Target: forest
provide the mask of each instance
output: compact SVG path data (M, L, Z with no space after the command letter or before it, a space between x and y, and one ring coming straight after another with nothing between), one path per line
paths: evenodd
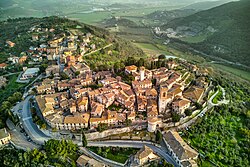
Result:
M29 166L33 167L38 166L47 166L66 167L64 166L72 167L76 167L76 162L75 162L79 156L78 154L78 150L79 150L78 146L72 143L72 141L60 140L62 141L52 139L48 141L47 141L41 150L36 149L32 150L22 151L24 150L18 150L11 147L7 147L3 148L0 152L0 164L1 166L10 167L25 167Z
M249 158L250 152L250 109L250 90L248 84L238 83L228 79L224 78L217 78L217 84L219 84L226 89L226 98L231 100L229 105L218 106L213 109L210 113L206 114L204 118L200 119L188 130L184 131L184 139L194 147L198 149L204 159L210 161L219 166L249 166L250 164Z

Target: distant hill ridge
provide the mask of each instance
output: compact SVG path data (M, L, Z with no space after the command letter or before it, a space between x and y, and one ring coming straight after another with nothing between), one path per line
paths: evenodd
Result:
M178 30L179 35L183 34L184 36L191 33L191 36L196 36L207 35L207 38L203 41L198 43L188 44L201 51L214 56L217 56L232 62L239 63L250 66L250 48L249 50L250 42L250 0L242 0L241 1L231 2L208 10L202 11L186 17L174 19L161 27L162 30L165 30L169 28L173 28L174 30Z

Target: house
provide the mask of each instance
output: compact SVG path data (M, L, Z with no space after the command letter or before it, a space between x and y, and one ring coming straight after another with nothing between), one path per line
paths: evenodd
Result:
M163 140L170 154L176 162L180 167L186 167L186 164L194 164L191 166L199 166L193 161L196 161L198 157L199 153L190 147L181 137L176 131L168 131L168 132L164 134Z
M59 109L55 111L55 113L49 115L45 117L44 117L49 126L51 126L53 128L60 129L58 130L62 130L66 129L64 127L64 122L63 124L64 117L62 115L62 110Z
M9 57L8 60L9 61L13 64L17 64L19 61L19 57L13 56L14 57Z
M102 115L102 117L98 117L90 118L90 126L91 128L95 128L99 126L98 125L101 123L104 123L108 125L108 126L117 125L118 121L118 115L116 111L105 111Z
M138 96L137 99L137 109L139 112L143 112L146 111L147 103L147 98L144 96Z
M113 104L113 103L115 99L115 94L111 92L109 93L103 94L96 96L97 103L98 102L102 104L105 105L106 108Z
M7 42L6 40L6 44L8 44L11 48L15 46L15 43L8 40Z
M74 103L72 103L69 108L71 114L72 113L76 113L77 109L76 108L76 104Z
M35 41L39 40L39 35L37 34L32 34L32 40Z
M58 65L51 65L47 67L45 71L46 72L46 76L51 76L51 75L55 76L59 76L60 68Z
M123 105L127 108L132 110L133 108L134 110L135 96L132 90L122 90L117 94L116 95L116 101Z
M56 56L59 52L59 51L58 47L49 47L46 49L47 53L48 54L52 54L50 55L56 54Z
M49 84L44 84L46 85L41 85L36 88L38 94L42 94L46 92L46 93L51 91L52 90L52 86Z
M64 119L64 125L66 130L70 130L77 129L87 128L88 126L89 119L90 117L89 113L85 113L83 114L79 114L72 116L66 116Z
M147 117L154 117L158 116L157 103L157 101L152 99L148 99L147 104Z
M23 64L27 59L29 57L25 56L23 56L19 58L19 64Z
M4 129L0 129L0 146L3 145L8 144L11 139L11 137L9 133L7 132L6 128L2 128Z
M151 88L153 89L146 89L145 94L145 95L147 98L148 99L157 99L158 94L156 90L157 89Z
M104 105L96 102L92 102L91 105L91 117L101 117L102 114L104 110Z
M77 167L108 167L108 166L98 161L83 154L84 155L82 155L77 159L76 164L77 162Z
M62 81L58 83L57 86L58 91L62 91L68 89L71 85L68 83Z
M175 113L176 112L180 114L183 114L185 110L189 108L190 106L191 101L187 99L183 98L182 99L178 99L172 102L172 109Z
M87 112L88 108L88 97L83 97L79 99L78 99L77 103L79 112Z
M143 89L152 88L152 84L151 80L144 80L142 81L132 81L132 85L133 89L139 88Z
M127 119L133 121L131 122L135 121L135 117L136 115L135 111L131 111L127 113Z
M105 79L98 82L104 86L106 86L117 82L117 79L113 78L109 78Z
M81 74L85 73L90 72L90 67L84 63L78 63L76 64L71 66L71 69L75 74L77 71Z
M0 65L0 69L4 69L3 70L7 67L7 64L5 63L1 63Z
M183 96L188 99L192 101L193 102L200 102L201 99L204 93L204 88L200 88L193 86L188 89L189 90L184 91Z
M208 81L207 83L205 77L200 77L196 80L195 81L195 85L200 88L205 88L205 90L208 86Z
M132 66L126 66L125 69L125 73L127 74L131 74L137 71L137 67L134 65L130 65Z
M145 145L144 144L143 148L140 149L136 154L134 158L135 161L139 166L144 165L144 164L157 159L160 157L156 155L151 148Z
M5 87L7 83L7 79L5 77L1 76L0 77L0 88L4 87L4 85Z

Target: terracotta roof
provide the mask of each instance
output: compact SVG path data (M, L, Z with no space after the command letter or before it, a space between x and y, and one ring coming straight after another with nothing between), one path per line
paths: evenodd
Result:
M89 117L90 117L88 113L85 113L81 115L67 116L64 118L64 122L65 124L70 123L80 123L78 124L84 123L82 124L88 123L89 119Z
M104 108L104 105L101 104L96 102L92 102L91 105L92 108L91 113L94 113L99 115L103 112Z
M152 124L159 122L161 120L159 118L155 117L150 117L146 120L148 120L148 123L154 123Z
M190 104L190 100L186 99L179 99L175 101L172 103L172 105L180 107L186 106L189 102Z
M136 116L136 113L133 111L132 111L128 113L127 117L129 118L133 117L132 118Z
M190 88L183 93L184 97L190 99L197 101L200 99L204 92L204 89L195 87L194 86Z
M3 68L7 66L7 64L5 63L1 63L0 66L0 68Z
M154 153L152 149L149 147L145 145L144 145L142 149L137 152L135 156L139 158L137 159L143 159L147 157L152 153Z
M88 104L88 97L83 97L77 101L79 106L81 105L85 105L84 106Z
M133 65L129 66L126 66L125 69L129 71L136 71L137 70L137 66Z

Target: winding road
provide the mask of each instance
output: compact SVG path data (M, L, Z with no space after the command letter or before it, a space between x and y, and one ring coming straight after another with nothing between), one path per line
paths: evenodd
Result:
M174 166L178 166L171 156L165 151L161 147L161 146L156 145L153 143L144 141L140 141L122 140L109 140L107 141L90 141L88 142L88 146L105 147L128 147L137 148L141 148L145 145L151 148L155 153L163 158L168 162L174 165Z
M28 96L22 103L22 112L20 113L21 115L22 121L21 121L25 130L30 137L35 143L40 144L44 144L44 142L52 138L46 135L40 130L38 129L37 125L33 122L32 117L30 110L30 104L29 100L33 97L32 96Z

